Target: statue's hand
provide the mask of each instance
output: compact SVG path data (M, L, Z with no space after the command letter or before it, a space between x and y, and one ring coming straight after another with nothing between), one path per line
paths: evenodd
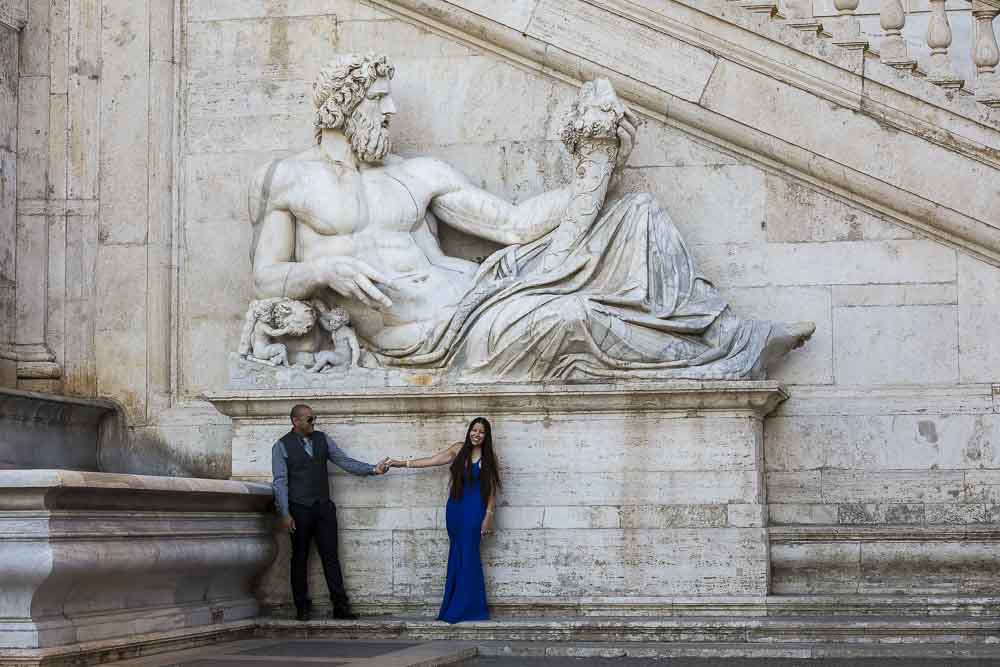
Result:
M334 291L343 296L355 299L374 309L388 308L392 306L392 301L373 283L377 283L390 288L394 287L392 281L387 278L364 261L348 257L333 257L323 260L321 280L329 285Z
M630 110L626 109L623 117L618 126L619 148L616 163L616 168L621 168L626 164L635 145L635 137L639 123L639 120Z

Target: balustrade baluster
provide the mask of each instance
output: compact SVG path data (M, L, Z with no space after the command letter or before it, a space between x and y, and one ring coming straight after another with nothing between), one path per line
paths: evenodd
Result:
M973 43L973 61L977 68L976 86L975 90L977 100L989 106L1000 108L1000 76L995 70L1000 61L1000 51L993 25L994 18L1000 14L1000 10L977 0L973 0L973 7L972 14L975 20Z
M906 42L902 35L902 31L905 25L906 13L901 0L882 0L880 8L880 24L885 34L880 46L880 58L883 63L899 69L914 70L917 62L909 56Z
M854 49L867 49L868 41L861 34L859 22L855 14L861 0L834 0L834 5L839 14L834 32L834 43L845 48Z
M926 36L926 40L931 52L929 69L927 75L929 81L944 88L960 88L964 82L955 72L952 67L948 51L952 41L952 33L949 23L946 10L946 0L929 0L931 13L929 19Z

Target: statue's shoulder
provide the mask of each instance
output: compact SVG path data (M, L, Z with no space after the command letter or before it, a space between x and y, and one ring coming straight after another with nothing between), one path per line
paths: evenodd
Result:
M444 186L463 185L468 181L461 172L445 161L437 158L426 156L418 156L404 159L398 164L393 166L394 169L410 177L421 181L436 188Z

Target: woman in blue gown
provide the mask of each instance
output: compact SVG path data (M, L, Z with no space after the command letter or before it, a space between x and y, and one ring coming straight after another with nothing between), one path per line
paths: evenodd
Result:
M446 511L446 520L450 546L444 595L438 619L451 623L489 618L480 552L481 537L492 533L497 491L501 485L497 460L493 446L490 422L479 416L470 423L464 442L458 442L436 455L431 457L403 461L392 459L389 464L394 467L423 468L450 464L450 491Z

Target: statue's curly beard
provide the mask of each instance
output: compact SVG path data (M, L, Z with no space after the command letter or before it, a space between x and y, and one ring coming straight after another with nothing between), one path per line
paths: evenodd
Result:
M346 138L350 141L352 149L357 158L364 162L379 162L391 151L391 136L388 128L383 126L383 115L366 113L360 105L346 122L344 130Z

